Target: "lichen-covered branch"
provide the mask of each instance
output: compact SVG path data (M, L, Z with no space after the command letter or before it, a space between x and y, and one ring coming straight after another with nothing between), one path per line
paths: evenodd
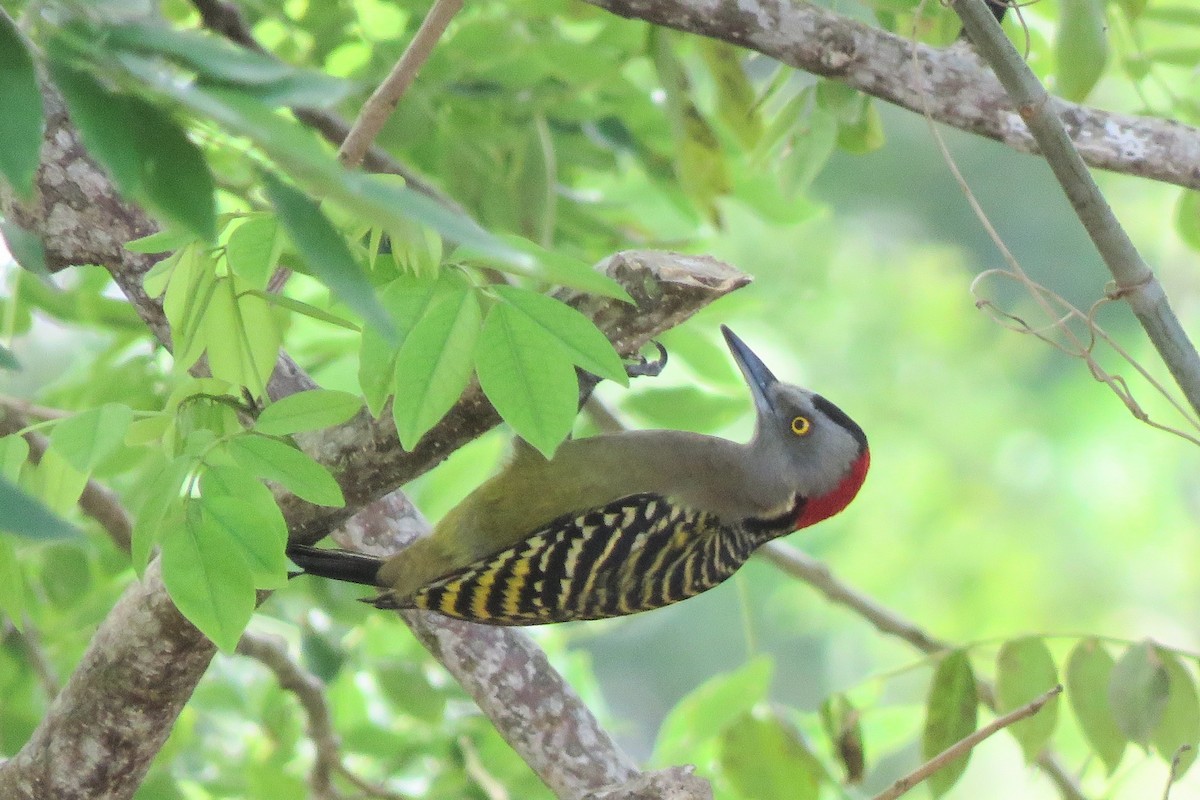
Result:
M892 104L922 114L926 111L938 122L1005 143L1020 152L1038 152L1035 141L999 82L966 43L944 48L928 47L837 14L819 5L789 0L740 0L737 4L720 0L584 0L613 13L724 41L754 50L799 69L839 81ZM1112 113L1057 100L1055 107L1087 165L1143 177L1200 190L1200 130L1165 119Z

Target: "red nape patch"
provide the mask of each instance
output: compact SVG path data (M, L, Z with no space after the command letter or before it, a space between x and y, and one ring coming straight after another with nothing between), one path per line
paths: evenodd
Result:
M819 497L808 498L796 520L796 530L800 529L814 524L835 515L847 506L854 498L864 482L870 463L870 454L866 449L851 466L845 478L831 491Z

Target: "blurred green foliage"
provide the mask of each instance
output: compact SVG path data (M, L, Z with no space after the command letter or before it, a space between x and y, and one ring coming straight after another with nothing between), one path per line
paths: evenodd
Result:
M165 0L160 21L124 27L77 2L53 3L72 28L17 2L8 5L49 60L89 145L125 191L173 227L142 247L177 251L147 278L182 336L181 366L156 348L100 268L78 267L46 280L8 268L0 317L0 392L73 415L36 424L52 447L35 468L16 438L0 439L0 489L18 485L86 532L51 544L0 537L0 755L18 751L111 605L168 529L191 536L238 517L279 535L253 474L338 502L286 437L349 417L363 401L377 415L411 365L438 355L430 344L404 351L436 291L412 288L450 258L434 229L477 246L449 280L458 309L471 307L482 269L506 268L529 290L571 281L614 295L578 268L622 247L664 247L717 254L756 276L756 283L663 337L673 361L661 378L599 393L626 423L747 436L750 404L715 330L727 321L784 377L826 393L864 425L872 442L873 472L853 507L796 540L848 582L959 649L941 658L923 657L762 562L751 563L728 585L681 605L628 619L535 630L554 663L636 756L660 765L695 762L721 798L867 796L970 727L977 710L967 675L996 680L1003 709L1024 703L1054 678L1067 684L1063 707L979 748L956 784L945 772L934 788L961 797L1055 796L1046 778L1023 771L1047 737L1092 796L1159 795L1177 746L1197 739L1193 610L1200 594L1196 447L1138 423L1077 359L1000 328L972 305L972 276L1001 263L931 144L926 124L839 85L792 72L762 57L556 0L468 3L385 128L379 143L465 208L469 219L388 182L370 183L337 171L330 149L268 109L287 102L331 103L351 117L409 41L428 4L358 0L244 4L256 38L295 70L193 34L197 13L184 0ZM399 622L353 602L360 590L308 580L287 585L257 612L251 628L283 637L296 659L323 681L349 767L362 777L417 797L485 798L493 781L514 798L549 794ZM1178 44L1178 32L1200 30L1200 14L1184 3L1041 1L1004 23L1041 78L1070 99L1197 123L1200 105L1188 83L1200 50ZM259 664L230 654L218 656L138 794L141 799L301 796L312 760L302 708ZM1033 277L1084 309L1103 294L1105 276L1040 161L961 134L947 137L988 214ZM1190 324L1196 320L1197 194L1110 177L1104 189ZM2 26L7 146L0 170L17 189L27 185L40 122L17 30ZM192 596L191 610L230 651L255 587L278 586L283 564L251 547L210 597ZM501 431L468 446L409 488L422 510L436 518L486 476L504 454ZM280 343L331 393L277 404L246 432L238 416L243 388L262 394L262 369ZM884 0L836 10L941 45L958 35L954 15L937 4ZM88 474L113 486L136 517L132 560L74 506ZM1164 376L1124 308L1108 305L1097 317L1157 376ZM1035 321L1037 309L1013 284L986 282L979 291L1010 312ZM520 297L480 293L497 326L526 325ZM849 763L843 733L866 755L861 785L834 788ZM547 449L566 426L560 416L517 421L537 409L518 398L512 424L545 424ZM402 419L409 439L454 397L435 397ZM278 263L301 270L277 301L261 292ZM15 256L35 272L44 256L6 226ZM1168 406L1137 382L1136 395L1153 417L1177 425ZM181 372L207 348L216 379L196 382ZM154 131L122 131L114 106L144 115ZM199 291L224 298L215 318L193 304ZM174 573L194 591L195 565L178 557ZM541 345L565 359L574 333ZM188 481L218 486L193 504ZM116 60L89 36L138 55ZM1134 377L1110 352L1097 353L1104 366ZM163 81L160 67L201 83ZM318 209L292 183L326 197ZM177 274L195 291L170 293ZM468 314L478 334L486 311Z

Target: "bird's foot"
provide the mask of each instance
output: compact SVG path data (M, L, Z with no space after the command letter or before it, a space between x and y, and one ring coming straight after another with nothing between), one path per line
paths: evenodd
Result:
M658 357L651 361L639 353L637 363L625 365L625 371L629 377L657 377L666 365L668 360L668 354L664 346L655 339L650 342L658 349Z

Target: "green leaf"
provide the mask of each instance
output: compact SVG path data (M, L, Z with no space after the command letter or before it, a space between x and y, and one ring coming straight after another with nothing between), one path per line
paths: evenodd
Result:
M189 67L205 77L236 84L252 84L273 82L288 76L294 68L269 56L236 46L223 39L191 31L176 30L162 25L134 24L121 24L101 28L107 44L114 48L161 55Z
M533 279L548 284L568 287L633 304L633 299L619 283L580 260L559 252L548 250L524 238L514 235L500 237L507 246L525 256L525 260L499 259L485 251L473 246L462 246L455 250L453 256L456 261L495 269L499 271Z
M65 538L79 536L80 532L36 499L26 493L5 477L0 476L0 530L5 531L28 538L42 540Z
M272 174L265 171L262 175L266 192L284 228L309 270L341 300L382 331L389 334L394 330L393 324L378 300L368 277L360 265L353 257L345 241L316 204L301 192L285 184Z
M161 544L161 561L163 581L173 601L181 613L220 648L227 652L233 651L253 613L256 600L255 588L249 567L243 558L241 549L221 526L206 524L200 505L192 501L187 506L184 524L172 526L164 531Z
M0 610L18 631L22 631L26 612L25 593L26 589L25 582L17 557L15 543L11 537L0 535ZM0 494L5 479L0 478Z
M1181 194L1176 209L1176 229L1183 241L1194 250L1200 250L1200 192L1184 189Z
M426 432L436 424L462 394L470 377L476 341L480 333L481 311L474 292L464 287L456 291L440 291L405 339L396 360L393 409L393 415L401 444L407 450L412 450Z
M6 347L0 344L0 369L16 371L20 371L21 367L19 362L11 351Z
M289 311L357 333L361 332L361 328L352 322L322 309L287 296L254 289L242 291L241 294L255 296L265 301L268 305L280 307Z
M340 424L352 418L362 407L362 400L357 396L346 392L320 389L299 392L280 399L266 407L255 422L254 430L269 435L283 436L301 432L318 430Z
M170 274L163 302L164 311L170 324L173 342L173 354L176 365L180 370L190 368L204 352L206 345L204 319L209 305L212 301L216 287L215 266L210 256L198 247L189 247L180 251L179 258ZM229 331L221 331L222 336L228 335Z
M205 342L209 365L213 377L246 387L255 398L262 397L275 366L281 343L281 333L266 301L252 294L240 292L240 278L226 276L217 279L210 301L204 312L202 336Z
M1107 690L1108 699L1117 725L1126 738L1147 747L1162 717L1170 692L1170 677L1155 647L1150 642L1142 642L1128 648L1113 667Z
M339 486L327 469L300 450L276 440L254 435L233 437L227 444L227 448L238 464L255 475L278 483L297 496L312 503L332 507L342 507L345 501Z
M139 160L140 192L135 194L154 210L175 225L188 231L205 241L212 241L216 235L216 226L213 177L201 152L174 120L158 108L135 97L128 97L127 102L137 121L135 128L139 137L133 141Z
M197 241L195 235L190 232L165 229L152 234L129 241L124 244L124 248L131 252L147 254L154 254L174 251Z
M383 664L373 669L372 673L384 693L398 708L422 721L435 725L441 724L445 718L446 694L431 683L421 665L402 661Z
M1103 9L1096 0L1061 0L1061 17L1054 44L1056 60L1056 91L1062 98L1075 102L1083 102L1101 77L1108 58L1107 34Z
M195 462L190 457L181 455L173 459L162 468L150 472L149 482L142 505L137 514L131 537L131 564L140 578L149 560L152 550L160 542L164 532L168 527L184 525L181 490L184 481L193 468Z
M710 678L683 698L669 713L661 725L654 752L653 762L662 765L686 762L701 742L719 735L725 728L766 698L773 667L771 659L757 656L736 670Z
M1166 47L1154 48L1143 51L1142 56L1145 60L1155 63L1189 68L1193 68L1200 64L1200 47Z
M837 144L843 151L855 155L865 155L881 148L886 142L881 118L876 105L871 98L864 98L861 115L854 122L844 122L838 126Z
M998 655L996 677L997 713L1005 714L1027 704L1059 684L1055 662L1043 640L1036 637L1026 637L1003 643ZM1010 726L1009 730L1021 746L1027 763L1032 764L1053 733L1057 722L1058 698L1054 696L1035 714Z
M925 760L932 758L973 732L976 726L978 701L976 682L967 654L962 650L955 650L944 656L939 663L930 686L921 754ZM929 784L934 797L939 797L951 789L968 766L969 753L951 762L929 778Z
M230 269L253 289L264 290L277 264L283 248L283 239L277 220L271 215L260 214L247 217L231 231L225 247L225 253Z
M815 108L808 114L805 126L794 133L790 150L784 155L780 170L780 178L783 190L787 195L792 196L806 192L833 155L837 147L839 138L839 127L835 114L820 108Z
M507 246L464 214L447 208L436 200L406 187L398 187L376 176L344 170L311 132L281 117L255 98L242 91L214 86L201 87L176 80L154 62L126 55L120 57L121 64L136 78L184 104L193 111L209 117L230 135L246 137L268 154L282 169L311 192L339 205L368 224L386 229L393 223L406 218L431 226L452 242L471 245L499 260L520 266L529 262L529 258ZM285 221L285 228L291 233L290 225Z
M116 403L108 403L103 406L86 411L63 420L56 425L50 437L51 445L80 473L90 473L100 463L123 445L125 436L133 417L132 408Z
M5 478L15 484L18 482L22 467L28 458L29 448L27 441L21 436L16 434L0 437L0 476Z
M261 589L277 589L287 584L288 563L285 553L287 531L283 517L273 502L268 510L238 497L222 494L202 493L200 500L205 528L219 528L236 547L249 568L255 587Z
M746 711L721 736L720 761L725 777L745 800L778 800L785 797L791 800L817 800L821 783L826 777L824 767L807 746L798 730L791 723L774 713L761 719Z
M251 472L239 466L231 465L216 465L205 470L200 480L202 497L229 497L249 506L256 520L255 529L260 537L281 553L286 549L288 535L287 526L273 493Z
M82 493L87 481L87 473L74 468L53 446L45 452L33 473L31 486L40 498L51 511L64 515L72 511Z
M484 324L476 350L476 369L481 387L503 419L524 439L549 458L570 431L577 412L578 386L575 372L565 352L547 340L546 331L536 320L509 304L497 303L490 311Z
M854 785L862 782L865 771L865 748L861 720L861 712L853 706L844 694L839 693L826 699L819 708L819 715L826 735L835 748L836 754L845 771L845 784Z
M1067 662L1066 677L1067 694L1073 711L1086 740L1105 766L1108 774L1113 774L1120 762L1127 739L1118 727L1108 702L1108 693L1114 661L1097 639L1089 638L1080 641L1072 650Z
M716 85L718 117L737 137L743 147L749 149L755 147L763 132L762 120L758 115L755 91L743 67L744 51L713 39L704 38L699 41L701 53Z
M44 244L39 236L21 227L11 220L0 220L0 231L14 260L24 269L31 273L44 277L50 275L46 262Z
M628 387L628 377L621 359L607 338L592 321L575 309L553 298L518 287L498 285L493 289L499 297L544 331L547 345L558 348L574 364L598 376L611 380Z
M1169 764L1184 745L1189 748L1181 753L1176 778L1182 777L1195 761L1200 740L1200 704L1193 676L1174 653L1160 647L1154 649L1167 672L1169 683L1169 695L1158 726L1154 732L1152 741L1156 751Z
M39 162L44 123L42 100L32 59L11 17L0 14L0 108L4 110L0 115L0 172L21 198L29 199L33 196L35 175Z
M368 325L364 328L360 353L359 381L372 416L378 417L394 385L398 353L409 333L421 318L438 292L459 291L463 285L459 276L447 270L436 282L411 276L402 276L384 287L379 294L380 301L396 324L396 342L392 342L376 329Z

